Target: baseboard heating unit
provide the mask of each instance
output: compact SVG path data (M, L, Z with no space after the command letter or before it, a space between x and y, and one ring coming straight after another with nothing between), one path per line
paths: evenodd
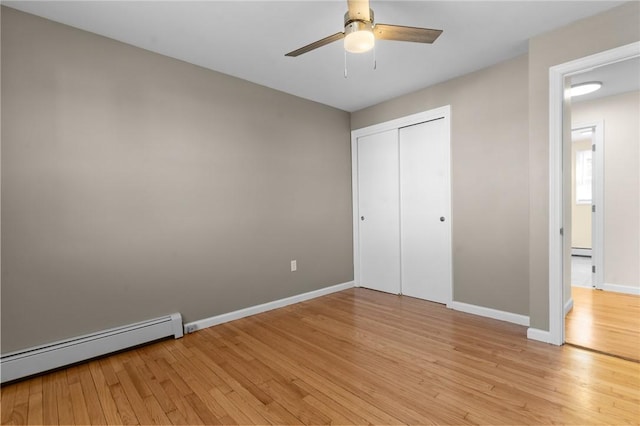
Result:
M170 315L106 330L69 339L2 355L0 359L1 381L3 383L104 355L170 336L177 338L183 337L182 316L178 313Z

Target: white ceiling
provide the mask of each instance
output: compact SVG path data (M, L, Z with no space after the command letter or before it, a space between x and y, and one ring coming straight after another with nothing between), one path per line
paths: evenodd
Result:
M340 41L295 58L285 57L285 53L324 37L343 30L343 16L347 8L345 0L308 1L263 1L21 1L2 1L5 5L191 63L348 111L354 111L406 93L480 69L526 52L531 37L611 8L625 2L614 1L371 1L376 22L441 29L443 33L433 45L379 40L375 50L377 69L373 71L373 54L347 55L348 78L344 78L344 51Z
M602 83L602 88L590 94L572 98L572 103L586 101L628 92L640 90L640 57L634 58L599 67L589 71L575 75L570 77L570 84L574 85L576 84L594 81L598 81Z

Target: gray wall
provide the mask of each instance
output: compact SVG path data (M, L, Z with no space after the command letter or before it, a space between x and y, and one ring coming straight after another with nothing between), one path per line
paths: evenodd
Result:
M576 59L624 45L640 40L640 2L630 2L600 14L574 23L559 29L531 39L529 43L529 102L529 198L530 202L529 223L529 244L530 320L532 329L549 330L549 270L548 266L549 186L549 68Z
M181 312L186 322L353 280L349 114L344 112L3 7L2 25L2 353L173 312ZM291 259L298 259L298 272L289 272Z
M351 128L355 129L445 105L451 105L453 257L454 300L528 316L528 182L527 59L526 55L468 75L352 113Z
M349 114L2 7L2 353L179 310L189 321L352 280ZM640 39L640 2L630 3L530 40L528 55L351 114L351 130L446 104L452 105L454 300L531 316L531 327L548 330L548 67ZM298 259L299 272L289 273L289 260Z

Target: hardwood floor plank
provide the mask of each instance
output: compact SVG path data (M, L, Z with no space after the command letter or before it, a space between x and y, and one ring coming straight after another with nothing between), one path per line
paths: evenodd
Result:
M218 418L200 398L197 394L193 393L185 397L185 398L190 406L194 411L202 420L204 424L209 425L217 425L222 424L218 419ZM224 417L225 413L221 413L222 417Z
M565 337L567 343L622 357L631 360L640 361L640 296L578 287L572 287L573 308L565 318Z
M319 333L315 333L314 342L306 342L299 338L298 323L293 322L293 330L288 330L286 324L276 320L263 325L264 329L271 332L270 338L279 340L280 344L289 351L304 350L311 364L321 371L323 375L341 384L354 393L362 395L362 398L371 402L375 399L377 406L388 413L392 413L406 423L421 423L429 419L426 407L414 407L415 393L411 394L411 389L418 391L414 388L415 383L409 383L403 379L412 380L407 375L398 370L381 369L375 357L363 357L361 351L353 350L353 360L348 360L337 354L326 349L325 338ZM386 397L388 389L394 389L395 398L401 400L403 404L396 404ZM347 349L347 345L337 341L335 343L340 352ZM340 375L335 371L348 371L351 377L346 381L344 374ZM448 417L450 413L442 413L444 417ZM371 375L370 371L376 371L376 375Z
M86 406L90 424L95 425L103 425L107 423L98 395L90 369L89 363L78 366L80 371L78 371L82 393Z
M297 379L292 382L297 386L309 394L305 398L310 404L318 408L325 407L322 411L328 414L334 424L364 424L369 422L367 420L341 404L324 393L319 391L301 379Z
M143 401L151 417L153 424L162 425L166 425L171 423L169 419L157 400L153 395L149 395L151 396L144 397Z
M170 420L171 424L176 425L189 425L193 424L183 417L181 413L176 410L173 411L167 414L167 416Z
M164 413L167 413L176 410L177 408L173 401L166 393L166 392L155 376L147 366L148 365L141 365L136 368L140 374L142 379L147 385L152 395L158 402Z
M81 385L79 382L69 383L69 391L72 405L73 409L73 413L75 424L89 425L90 421L86 402L83 393Z
M96 395L106 424L113 425L122 425L123 423L122 419L118 410L117 405L110 391L109 385L99 362L98 361L89 362L89 371L93 382L95 386Z
M527 340L525 327L453 311L444 306L415 299L355 288L205 329L176 340L167 340L1 387L2 424L314 424L637 424L640 417L640 364L569 346L558 347ZM608 317L616 322L621 316L611 310ZM615 345L621 339L618 335L607 340Z
M14 424L26 424L28 417L28 410L30 382L18 382L15 397L11 414L10 422Z
M100 367L101 374L104 378L105 383L109 386L113 386L114 385L119 384L119 380L113 367L110 361L111 358L103 359L96 360Z
M332 421L330 418L305 401L303 398L309 394L292 385L279 380L269 380L260 384L259 387L271 396L274 400L278 400L283 407L297 419L304 424L328 424Z
M43 393L43 423L47 425L58 425L58 418L57 399L54 375L52 374L47 374L42 377Z
M119 417L121 418L123 424L130 425L135 425L140 424L138 417L134 408L130 403L125 391L119 382L115 384L110 386L109 385L109 390L117 407Z
M10 420L12 415L15 400L15 396L17 391L17 385L2 386L2 392L0 400L0 406L2 410L0 414L0 417L2 424L10 424Z
M210 393L215 400L220 404L226 413L229 418L233 419L233 423L243 425L250 424L254 423L250 416L237 407L228 396L230 394L224 394L217 388L213 388L215 389L210 390ZM262 418L258 417L258 423L265 420Z
M202 420L190 407L184 395L180 393L180 392L171 379L169 379L162 382L161 384L166 393L172 400L177 409L166 414L171 418L173 417L170 414L176 411L180 414L180 418L186 420L186 424L195 425L200 425L205 423Z
M356 414L360 415L364 418L368 418L370 422L377 424L399 424L403 422L379 409L377 406L361 400L352 392L344 388L338 384L330 380L326 380L322 373L318 373L299 364L300 362L298 358L294 356L294 360L289 360L283 353L259 339L260 331L256 333L244 333L244 329L249 330L246 326L242 329L234 325L229 326L237 332L241 339L247 342L246 350L255 351L268 359L272 365L280 365L284 368L294 369L296 375L317 389L324 389L335 400L340 404L348 408L353 409ZM282 349L276 344L277 349Z
M139 394L134 382L130 376L130 372L122 364L122 368L116 373L120 384L126 398L125 397L132 409L132 411L139 422L144 425L153 424L153 420L145 405L143 398L147 396ZM118 388L118 385L114 385L111 389ZM118 399L122 400L120 394L119 398L115 400L118 404Z
M241 395L234 391L232 391L224 395L234 404L234 406L250 419L250 424L256 424L260 425L267 424L273 424L267 420L267 419L254 404L247 404L246 400ZM215 397L216 390L213 390ZM232 414L231 410L229 413Z
M181 378L184 378L192 392L186 395L185 398L191 407L197 406L198 410L196 412L205 424L211 421L217 422L217 419L228 415L222 407L215 399L211 399L208 392L215 387L208 379L208 374L192 368L187 368L189 359L185 357L183 362L177 362L174 367ZM175 356L179 360L182 354L176 351Z
M35 377L30 383L29 390L28 411L27 424L38 425L44 424L43 407L43 382L42 377Z
M74 424L74 419L72 403L70 395L70 391L65 369L52 373L54 377L57 406L58 420L58 424L65 425L69 425Z

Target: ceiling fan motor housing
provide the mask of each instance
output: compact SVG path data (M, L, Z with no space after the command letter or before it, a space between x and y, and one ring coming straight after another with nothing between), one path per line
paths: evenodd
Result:
M355 22L365 23L369 23L371 28L372 26L373 28L374 18L374 13L372 9L369 9L369 11L370 19L368 20L351 17L349 12L345 13L344 17L345 35L347 32L347 27L351 24ZM357 31L363 29L364 29L364 27L359 29L355 29L352 31Z
M354 53L362 53L370 50L374 47L373 20L372 11L370 10L369 20L365 19L354 19L353 15L348 12L345 15L344 40L344 47L347 52Z
M372 32L373 28L372 22L355 20L345 25L345 29L344 32L345 36L355 32L362 31L367 31Z

